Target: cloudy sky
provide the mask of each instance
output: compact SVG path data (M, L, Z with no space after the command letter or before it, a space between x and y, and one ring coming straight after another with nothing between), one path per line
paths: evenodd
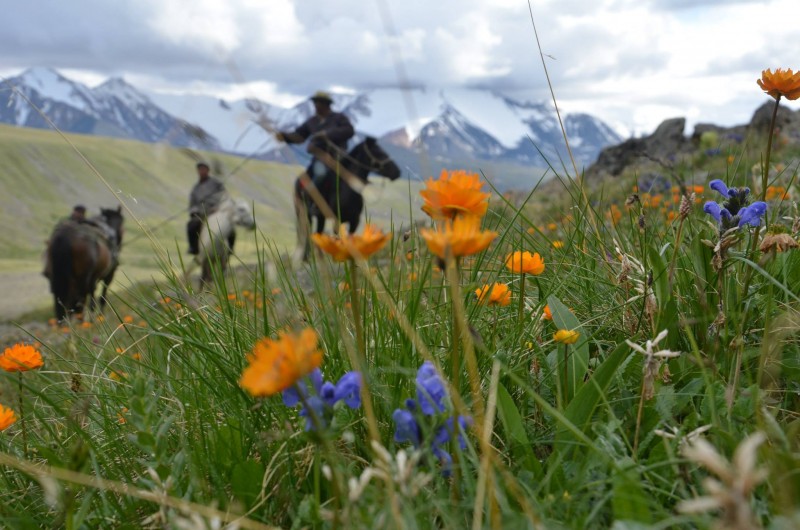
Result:
M0 75L10 76L29 66L50 66L91 85L111 75L122 76L138 87L158 91L209 93L233 98L255 96L270 102L288 105L319 88L354 90L409 84L413 86L491 88L517 98L537 101L550 98L525 0L69 0L1 1L8 6L0 20ZM592 112L622 131L649 132L666 117L686 116L690 122L742 123L748 121L756 107L766 100L755 83L764 67L800 68L799 1L793 0L532 0L533 13L551 80L562 110Z

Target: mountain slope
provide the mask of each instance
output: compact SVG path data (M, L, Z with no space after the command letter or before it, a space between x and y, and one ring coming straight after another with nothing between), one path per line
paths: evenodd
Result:
M27 127L50 128L49 123L27 102L25 97L46 115L61 131L134 139L147 142L161 142L200 149L219 150L220 146L217 140L201 129L169 114L152 102L149 98L121 79L112 79L93 89L68 79L54 70L45 68L28 69L21 74L8 80L25 98L9 89L0 91L0 122Z

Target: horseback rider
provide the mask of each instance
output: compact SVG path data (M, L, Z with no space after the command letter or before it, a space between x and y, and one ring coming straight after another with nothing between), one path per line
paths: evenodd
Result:
M290 144L302 143L309 139L307 150L312 155L318 150L332 156L334 160L338 160L341 154L346 153L348 140L354 136L355 131L349 119L343 113L332 111L333 99L329 93L322 91L318 91L310 98L314 106L315 114L298 127L293 132L279 132L275 134L276 140ZM330 169L313 155L311 161L305 173L314 183L319 188ZM301 176L295 181L295 193L298 198L302 190Z
M189 254L195 255L199 254L199 238L205 222L209 215L215 212L227 194L224 184L217 178L210 176L210 167L206 162L200 161L196 165L198 180L190 192L189 207L190 220L187 224L187 232L189 244ZM233 230L228 239L229 247L232 253L236 235Z
M86 219L86 207L80 204L74 206L72 211L68 219L71 221L79 222L84 222Z

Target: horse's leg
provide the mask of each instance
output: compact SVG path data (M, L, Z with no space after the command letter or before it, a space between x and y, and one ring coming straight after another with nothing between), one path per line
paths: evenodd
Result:
M116 270L116 266L114 266L107 276L103 280L103 288L102 293L100 299L100 313L102 314L107 303L107 293L109 285L113 279Z
M344 195L342 202L342 211L344 219L343 220L348 223L349 234L354 234L360 224L360 220L363 209L364 203L363 197L353 191Z
M296 226L297 246L293 258L293 262L307 261L308 257L309 243L309 237L311 221L311 216L307 205L302 195L302 189L299 177L295 183L294 195L293 196L296 218Z

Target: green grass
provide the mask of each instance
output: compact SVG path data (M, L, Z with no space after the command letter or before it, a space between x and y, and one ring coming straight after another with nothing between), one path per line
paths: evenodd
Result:
M253 261L233 275L218 275L211 292L196 292L171 272L174 263L161 262L164 280L133 288L113 303L103 322L75 327L65 340L43 343L44 368L21 374L2 373L2 403L25 417L26 438L20 420L1 434L0 521L12 528L209 528L216 517L254 528L631 528L793 528L800 522L800 335L800 252L765 254L752 251L756 230L743 230L719 269L712 266L717 229L696 203L683 223L659 207L624 206L624 187L592 193L585 202L577 185L562 175L559 193L570 209L554 206L535 217L495 196L483 223L500 234L490 248L441 273L417 230L399 231L382 252L354 269L319 255L299 271L285 263L264 224L252 237ZM335 382L346 372L361 368L369 387L361 395L372 407L334 407L326 429L305 431L305 419L276 396L254 399L238 383L257 340L307 327L318 333L325 379ZM732 475L749 473L737 446L756 432L766 438L751 457L764 478L733 501L745 511L683 513L680 503L710 493L707 478L729 473L687 451L686 436L696 429L727 460L736 460ZM395 440L394 412L417 394L413 376L426 359L438 365L449 389L445 413L419 419L425 441L419 449ZM645 358L626 343L641 345L667 330L658 348L682 353L656 370L652 399L643 399ZM450 476L429 441L456 414L472 416L462 449L452 441L443 446L454 458ZM546 262L544 273L523 280L504 267L506 253L516 250L538 251ZM506 282L513 292L510 306L479 306L473 291L487 282ZM557 329L579 330L579 340L571 346L553 342ZM793 215L789 203L770 201L770 219ZM777 179L795 195L794 175L787 172ZM730 184L751 183L742 173L730 173ZM613 203L622 214L616 222L606 214ZM422 215L413 203L405 209L418 221ZM745 483L730 479L723 490ZM553 320L541 318L547 303ZM791 231L792 221L778 221Z

